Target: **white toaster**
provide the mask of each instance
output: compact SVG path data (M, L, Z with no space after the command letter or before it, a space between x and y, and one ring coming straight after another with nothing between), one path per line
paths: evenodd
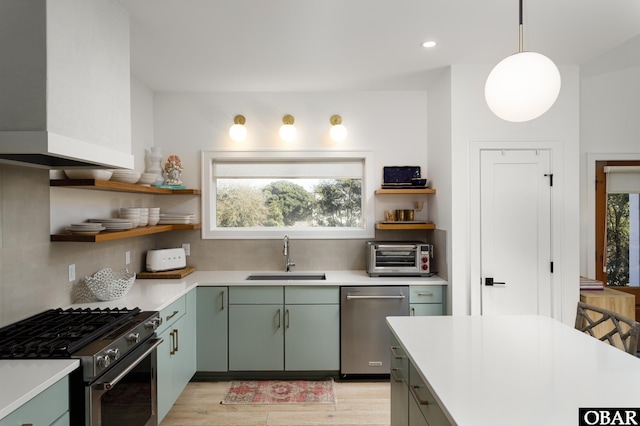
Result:
M186 259L185 250L182 248L174 248L168 249L151 250L147 251L146 262L146 267L147 271L154 272L171 270L184 268L186 265Z

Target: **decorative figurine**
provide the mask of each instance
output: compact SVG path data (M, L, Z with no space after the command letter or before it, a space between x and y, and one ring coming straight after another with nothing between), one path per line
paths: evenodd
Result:
M183 169L182 164L180 158L176 155L170 155L167 160L164 166L164 172L165 178L164 185L173 186L181 186L182 182L180 179Z

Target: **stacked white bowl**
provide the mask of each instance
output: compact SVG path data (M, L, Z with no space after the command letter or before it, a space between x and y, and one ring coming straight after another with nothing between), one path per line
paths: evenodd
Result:
M141 173L133 170L121 169L115 169L110 180L120 182L133 184L137 183L141 176Z
M160 216L160 208L158 207L149 207L148 210L148 225L151 226L158 224Z
M120 210L120 218L130 220L134 228L140 226L140 208L129 207L129 208L123 206Z
M148 225L149 215L149 208L143 207L139 207L140 213L140 221L139 226L146 226Z

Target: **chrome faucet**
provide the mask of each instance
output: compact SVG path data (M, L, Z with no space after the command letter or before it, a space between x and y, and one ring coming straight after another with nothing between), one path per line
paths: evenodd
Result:
M288 235L285 235L284 238L283 254L285 257L285 272L291 272L291 267L296 265L292 261L291 263L290 258L289 239Z

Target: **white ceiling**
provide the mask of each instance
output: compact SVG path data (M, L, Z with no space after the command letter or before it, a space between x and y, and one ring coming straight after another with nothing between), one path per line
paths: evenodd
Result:
M131 61L133 75L156 91L271 91L275 92L420 89L426 87L426 75L430 70L454 64L494 64L518 49L518 0L490 0L118 0L131 15ZM524 2L524 49L545 54L558 64L581 64L640 34L640 0L530 0ZM429 51L421 47L421 42L428 39L436 40L439 45Z

